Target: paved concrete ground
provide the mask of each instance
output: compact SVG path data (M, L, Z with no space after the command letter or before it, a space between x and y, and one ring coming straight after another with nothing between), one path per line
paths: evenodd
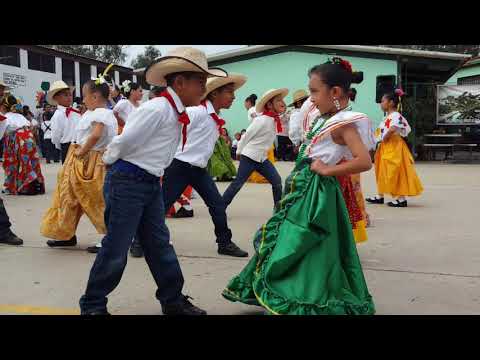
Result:
M448 164L437 162L417 164L417 169L425 188L424 194L417 199L409 199L409 209L396 209L378 205L367 205L373 221L373 227L369 229L369 241L358 246L368 285L376 304L378 314L480 314L480 250L478 233L480 190L480 165ZM0 314L78 314L78 300L85 288L89 271L95 255L86 253L85 248L101 238L87 219L82 219L78 232L79 246L74 249L49 249L39 232L40 221L50 202L59 165L44 165L43 170L47 180L47 195L28 197L3 196L14 230L25 242L24 247L0 246ZM186 280L185 292L195 298L194 303L206 309L209 314L261 314L263 309L225 301L220 294L229 279L241 270L248 260L224 257L217 254L211 221L202 200L194 200L195 218L167 220ZM154 298L155 286L144 260L130 258L121 284L110 297L109 310L114 314L161 314L160 306ZM242 247L252 252L251 238L254 232L270 215L273 201L269 185L247 184L229 208L228 214L235 241ZM375 193L374 170L363 175L363 188L367 196ZM287 175L293 164L280 162L276 165L284 179ZM222 193L228 184L220 182L219 187Z

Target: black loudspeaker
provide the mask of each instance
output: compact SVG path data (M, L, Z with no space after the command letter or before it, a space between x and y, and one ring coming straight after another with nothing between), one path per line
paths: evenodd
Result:
M394 91L396 87L396 76L394 75L389 75L385 76L377 76L376 85L376 103L380 103L382 98L384 94L394 92Z

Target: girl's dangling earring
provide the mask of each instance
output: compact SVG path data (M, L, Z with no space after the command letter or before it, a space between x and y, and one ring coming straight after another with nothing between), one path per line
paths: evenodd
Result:
M340 110L341 107L339 102L337 98L334 98L333 101L335 106L338 112L339 109Z

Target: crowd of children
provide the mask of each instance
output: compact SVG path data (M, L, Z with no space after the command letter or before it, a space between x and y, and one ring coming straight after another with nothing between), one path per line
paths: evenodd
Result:
M51 205L41 221L40 231L50 247L77 246L76 231L81 217L85 214L103 239L88 251L97 253L80 306L83 315L107 315L107 297L121 281L129 251L136 257L144 256L157 286L156 297L166 315L203 315L207 312L195 306L183 292L184 278L165 221L165 216L193 217L190 201L193 189L202 198L211 215L218 254L246 258L249 253L237 246L227 220L227 209L247 180L271 183L273 199L273 214L253 236L253 255L244 269L230 280L222 294L226 299L263 307L269 314L374 314L375 307L363 275L355 244L367 240L368 217L360 183L360 174L373 166L369 152L375 150L375 166L378 194L365 200L375 204L384 204L384 193L394 196L391 207L407 207L406 196L418 196L423 190L414 168L413 158L403 139L411 131L408 122L401 114L401 89L383 97L381 107L387 114L375 137L370 119L365 114L352 110L357 91L350 86L363 82L363 73L353 71L350 63L337 56L308 70L309 92L296 90L291 104L285 104L288 88L269 89L259 99L254 93L244 101L250 125L230 139L220 112L231 107L237 90L249 82L247 76L209 67L205 53L192 47L179 47L152 62L145 70L146 81L153 86L148 101L141 103L143 88L138 84L127 80L119 87L110 81L108 68L96 78L82 84L82 108L73 105L73 88L62 81L54 81L45 98L55 111L45 108L37 125L32 122L33 115L0 83L0 128L5 176L4 192L13 195L45 194L45 181L40 167L39 134L47 163L62 161ZM0 201L0 242L17 246L24 242L13 233L4 205ZM295 160L294 168L283 184L274 164L274 142L278 160ZM216 181L232 181L222 195L217 188ZM239 160L238 171L231 158Z

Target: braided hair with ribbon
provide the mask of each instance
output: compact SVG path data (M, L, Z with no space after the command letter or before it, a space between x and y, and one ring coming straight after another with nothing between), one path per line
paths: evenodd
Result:
M397 88L392 92L384 94L383 97L387 99L388 101L392 101L394 105L396 108L397 112L401 113L402 111L402 99L405 95L404 91L400 88Z

